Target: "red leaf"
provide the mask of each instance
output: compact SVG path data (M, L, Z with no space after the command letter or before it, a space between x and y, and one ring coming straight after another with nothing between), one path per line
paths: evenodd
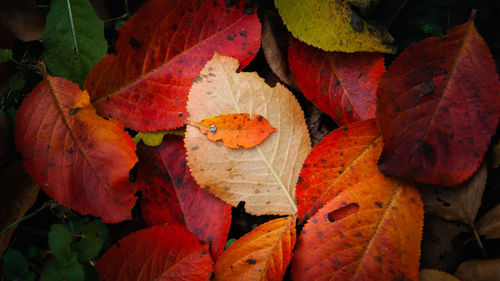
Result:
M381 150L367 149L381 142L380 133L373 119L362 122L357 122L333 131L322 140L311 152L308 156L305 161L304 167L301 171L299 181L296 188L299 218L305 220L312 215L320 208L340 193L346 181L356 181L367 175L363 174L367 160L374 155L378 156Z
M383 133L385 145L380 161L380 169L385 173L427 183L451 186L456 185L470 177L478 168L497 125L500 114L500 84L492 58L487 45L478 33L472 20L464 24L453 28L448 35L442 38L431 38L411 45L395 60L381 80L378 90L379 96L377 118Z
M209 1L186 0L182 1L162 0L154 0L145 4L120 30L120 35L116 44L117 54L107 55L90 73L85 84L99 113L104 116L109 116L123 122L126 127L142 131L154 131L179 127L184 124L177 116L178 112L184 113L188 94L193 81L204 65L213 56L215 52L238 59L242 68L250 62L260 48L260 24L256 13L249 15L243 14L243 3L230 8L225 8L223 0Z
M208 245L203 244L193 235L183 228L178 226L155 226L131 234L122 239L108 250L98 261L95 266L98 272L100 281L113 281L117 280L124 281L178 280L191 281L208 280L213 270L213 262L208 252Z
M373 121L357 122L336 130L324 139L311 153L312 158L308 158L308 163L317 169L309 169L310 192L316 192L324 198L328 197L333 198L308 220L299 237L291 272L294 280L418 280L420 245L423 222L423 205L417 189L411 184L385 176L378 171L377 160L382 150L382 141ZM344 170L341 175L337 175L339 170ZM326 163L321 159L329 159ZM319 153L324 158L318 158Z
M155 147L139 146L141 160L139 165L138 180L144 195L141 202L144 219L150 225L161 223L177 224L184 225L200 240L212 242L211 250L214 258L218 258L224 249L231 221L231 207L199 187L192 177L190 172L186 165L185 150L182 139L172 135L166 135L161 146ZM168 176L172 179L172 184Z
M326 52L318 49L296 40L291 40L288 56L290 67L297 83L305 95L311 102L328 115L340 125L344 125L356 121L374 118L376 109L376 90L378 82L385 70L383 56L375 53L361 53L347 54L335 52Z
M39 186L51 197L62 204L84 214L89 213L102 218L106 222L118 222L129 218L136 199L134 195L137 187L128 182L129 171L137 161L135 154L135 146L130 136L125 132L122 124L116 121L103 119L97 115L94 108L89 102L89 96L85 91L81 91L77 85L65 79L50 76L44 80L25 98L16 116L15 129L16 146L25 158L24 166Z
M250 120L250 115L247 113L239 113L237 114L226 114L214 117L207 118L202 120L198 123L189 122L189 124L198 127L201 133L205 134L209 140L214 141L222 140L225 146L232 148L237 148L241 147L246 148L252 148L264 141L276 129L270 125L267 119L261 115L256 114Z

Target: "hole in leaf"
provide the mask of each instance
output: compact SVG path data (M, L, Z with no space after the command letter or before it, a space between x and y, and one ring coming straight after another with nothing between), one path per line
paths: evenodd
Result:
M326 219L330 222L334 222L342 219L352 214L357 212L359 209L359 205L356 203L351 203L347 205L331 212L327 214Z

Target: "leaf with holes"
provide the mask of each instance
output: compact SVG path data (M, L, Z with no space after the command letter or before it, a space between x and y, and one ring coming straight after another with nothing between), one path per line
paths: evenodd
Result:
M240 201L244 201L246 211L254 215L271 214L287 215L296 213L295 196L295 187L302 164L310 150L309 136L301 108L293 94L280 84L273 88L269 86L255 73L236 73L239 64L235 59L215 54L198 76L198 80L191 89L187 106L191 121L198 122L209 117L237 113L260 114L276 128L275 132L259 145L249 149L234 149L226 147L219 142L215 143L209 140L195 127L188 125L185 136L185 146L187 150L187 160L193 176L200 186L229 204L237 206Z
M183 225L200 240L211 242L211 251L214 258L218 258L224 249L231 221L231 207L199 187L192 177L186 165L185 149L181 138L177 136L167 135L163 143L157 147L148 147L144 145L138 145L139 154L138 183L142 191L141 206L144 219L148 225L161 224L165 223Z
M392 43L392 37L386 32L381 31L370 25L359 16L356 12L351 9L350 2L361 2L359 1L352 1L332 0L328 1L306 0L274 0L275 4L283 21L292 34L297 38L311 45L327 51L336 51L352 53L355 52L380 52L389 53L394 52L393 48L386 43Z
M98 261L95 266L98 272L99 280L143 281L158 280L167 281L182 280L191 281L208 280L213 270L213 262L208 251L208 245L202 243L193 235L183 228L178 226L155 226L131 234L122 239L108 250Z
M340 128L332 132L323 139L311 152L305 161L304 167L301 171L299 181L297 185L297 193L299 218L303 221L310 217L319 209L339 194L350 182L354 182L377 175L378 171L371 164L372 159L380 154L382 142L379 131L373 119L367 121L354 123Z
M84 86L90 93L92 102L100 115L112 117L124 123L126 127L140 131L155 131L179 127L184 124L177 116L178 112L184 112L189 91L193 81L206 62L212 57L215 51L237 59L244 68L253 58L260 47L260 24L256 13L248 15L243 12L243 3L226 9L222 0L208 1L189 0L185 1L153 0L143 5L139 11L127 21L120 30L120 35L116 44L117 54L109 54L90 72Z
M189 122L188 124L192 125L198 128L202 134L205 134L209 140L214 141L222 140L224 145L230 148L251 148L259 144L267 138L275 130L263 116L257 114L250 117L249 113L241 113L237 114L226 114L214 117L204 119L197 123Z
M214 275L216 280L281 280L283 277L293 255L293 250L296 239L295 227L296 217L289 216L270 221L261 225L233 243L222 255L216 263Z
M371 119L375 117L376 107L376 87L385 69L383 56L379 54L367 53L361 53L349 54L333 52L325 52L295 40L291 40L288 56L290 67L297 83L306 97L321 110L326 113L341 126L356 121Z
M330 201L308 220L299 236L291 270L292 280L386 280L418 280L419 260L423 221L423 205L418 191L412 184L384 176L378 170L376 161L382 149L381 138L372 133L371 142L362 144L361 137L339 136L339 142L345 142L344 138L358 143L367 150L358 160L362 165L345 165L346 169L351 171L351 177L345 177L334 184L338 192ZM317 181L321 182L323 174L318 174ZM323 166L320 160L312 165ZM339 151L335 157L344 158ZM347 132L356 130L348 126Z
M77 85L65 79L48 76L25 99L20 107L16 117L14 134L17 148L25 157L24 166L37 184L51 197L62 204L84 214L88 213L100 217L106 222L118 222L131 217L131 210L135 202L135 185L129 183L129 171L137 161L135 154L135 145L121 123L111 120L105 120L97 115L94 108L89 102L89 97L86 91L81 91Z
M384 148L379 164L382 172L420 182L439 185L454 186L468 179L479 167L491 138L495 131L500 115L500 82L488 47L477 31L472 20L464 24L453 28L444 38L430 38L413 44L401 53L391 65L380 81L378 89L377 119L384 136Z

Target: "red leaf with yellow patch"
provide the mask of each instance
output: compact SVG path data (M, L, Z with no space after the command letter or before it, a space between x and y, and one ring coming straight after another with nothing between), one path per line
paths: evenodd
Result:
M226 8L223 0L206 1L184 0L154 0L144 4L139 11L130 18L120 30L120 35L116 43L117 54L109 54L95 66L86 79L85 88L89 91L92 101L100 115L114 118L123 122L125 126L140 131L154 131L179 127L184 124L177 116L178 112L185 112L188 93L193 81L207 61L212 58L215 52L238 59L242 69L253 59L260 47L261 26L256 13L245 14L243 2L230 8Z
M454 186L468 179L478 168L497 125L500 115L500 84L493 60L487 45L477 31L472 20L454 28L444 38L430 38L411 45L396 59L382 78L378 90L378 104L377 119L384 136L384 149L379 163L381 171L385 173L431 184Z
M149 281L153 280L172 281L176 280L191 281L208 280L213 270L213 262L208 251L208 244L203 244L193 235L183 228L178 226L156 226L130 234L122 239L108 250L97 262L95 266L99 276L99 280L106 281Z
M138 172L138 182L143 192L141 203L144 218L148 225L161 224L165 223L183 225L200 240L211 242L211 252L216 260L223 251L227 238L231 221L231 206L225 203L199 187L192 177L186 163L186 151L181 137L170 135L166 135L162 144L157 147L150 147L143 145L138 146L140 160Z
M308 45L297 40L291 40L288 56L291 71L296 81L306 98L328 115L340 125L345 125L357 121L370 119L375 117L376 107L376 93L377 85L385 70L383 56L375 53L352 53L326 52Z
M221 139L226 147L237 148L241 147L246 148L251 148L263 142L270 134L276 130L275 128L271 126L266 118L260 115L254 115L251 119L249 113L240 113L238 114L226 114L201 120L199 123L188 122L188 124L198 127L201 132L206 135L208 139L215 142Z
M84 214L88 213L102 218L106 222L116 222L131 218L131 210L134 205L136 186L129 182L129 171L137 161L135 153L135 145L121 123L113 120L106 120L98 116L90 103L88 93L79 89L78 85L62 78L47 76L24 100L16 116L15 129L16 148L23 154L25 168L39 186L51 197L63 205Z

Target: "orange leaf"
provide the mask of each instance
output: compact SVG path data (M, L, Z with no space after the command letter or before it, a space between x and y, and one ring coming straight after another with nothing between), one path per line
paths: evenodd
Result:
M84 214L88 213L101 217L106 222L118 222L131 217L131 211L136 199L134 195L136 187L128 181L129 171L137 161L134 144L130 136L125 132L122 124L116 121L103 119L96 114L94 107L90 104L88 93L79 89L78 85L62 78L48 76L24 100L17 114L15 124L15 139L17 148L25 157L24 166L37 184L51 197L62 204Z
M342 179L331 184L337 191L333 198L310 219L303 229L298 241L291 273L294 280L418 280L420 244L423 222L423 205L417 189L411 184L387 177L379 172L376 163L382 149L382 141L372 120L363 124L358 122L339 129L330 134L336 135L339 130L347 133L343 136L337 136L339 143L353 142L345 147L345 151L362 149L356 161L362 165L350 164L344 168L351 171ZM316 177L315 183L320 186L327 186L324 181L328 181L328 173L309 174L309 177ZM345 156L338 150L335 155L328 152L328 147L323 147L325 158L335 157L341 160ZM357 137L361 128L370 124L374 127L363 138ZM329 167L320 160L311 165ZM339 147L332 146L331 150L336 151ZM334 169L330 175L336 177ZM373 140L365 143L364 138Z
M354 181L358 180L362 177L368 176L364 168L370 159L379 155L381 142L380 133L373 119L367 121L352 123L351 125L340 128L332 132L323 139L311 152L305 161L304 167L301 171L299 181L297 185L297 192L299 219L306 220L311 216L320 208L341 192L347 181ZM378 173L377 169L372 169L369 173ZM376 149L370 149L374 145L378 145Z
M226 114L214 117L204 119L197 123L189 122L189 124L198 127L203 134L207 135L208 139L215 142L221 139L226 147L237 148L241 147L246 148L250 148L259 144L263 141L275 130L263 116L255 114L251 120L249 113L240 113L238 114Z
M215 280L281 280L292 258L296 237L295 227L296 217L290 216L273 220L259 226L232 244L220 257L215 266Z
M192 234L180 226L155 226L128 235L113 246L98 260L95 267L99 274L99 280L105 281L149 281L153 280L172 281L176 280L191 281L208 280L213 270L213 262L209 254L208 245L202 243Z

